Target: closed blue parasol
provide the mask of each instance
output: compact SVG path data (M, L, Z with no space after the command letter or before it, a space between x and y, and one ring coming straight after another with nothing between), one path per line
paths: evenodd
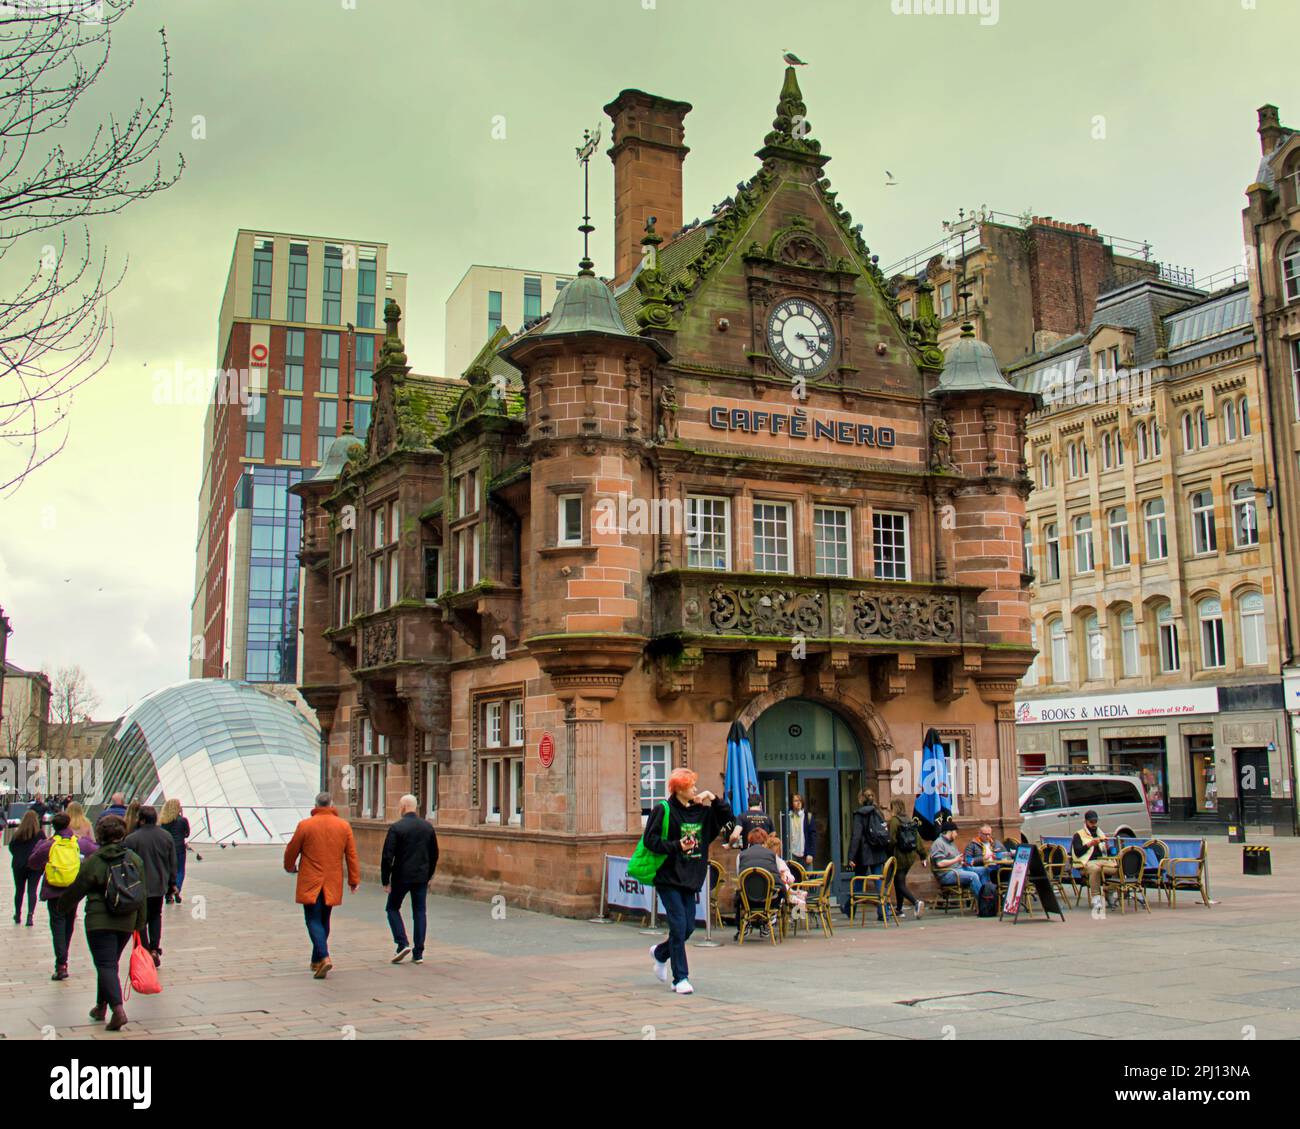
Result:
M954 811L947 759L937 731L933 727L927 731L923 746L918 793L913 812L921 822L921 835L927 842L938 838L940 826Z
M727 743L727 758L725 788L728 801L737 818L747 810L749 793L758 791L758 780L750 741L744 728L739 721L735 721L730 728Z

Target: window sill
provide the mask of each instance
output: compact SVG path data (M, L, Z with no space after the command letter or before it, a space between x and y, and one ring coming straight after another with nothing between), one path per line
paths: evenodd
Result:
M578 554L595 555L598 550L598 546L586 544L578 544L547 545L536 550L537 554L544 557Z

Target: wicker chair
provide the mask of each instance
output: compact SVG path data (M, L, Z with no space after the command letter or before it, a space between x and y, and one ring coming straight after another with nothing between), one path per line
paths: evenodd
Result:
M850 920L860 911L862 915L862 924L866 926L866 911L868 906L876 906L879 910L883 921L887 927L892 916L895 927L900 925L894 902L894 889L897 866L896 858L891 857L886 860L880 874L854 876L850 882Z
M1156 857L1156 871L1153 879L1155 888L1168 902L1171 898L1171 890L1167 882L1167 873L1164 865L1169 856L1169 850L1167 845L1163 840L1156 838L1151 838L1142 845L1144 853L1149 851Z
M1146 858L1144 848L1131 844L1121 850L1118 857L1118 865L1113 873L1106 876L1104 885L1107 892L1115 892L1118 896L1121 915L1124 911L1125 902L1131 897L1135 903L1140 902L1145 910L1150 913L1143 882Z
M1180 858L1166 858L1162 865L1172 907L1176 905L1176 895L1179 890L1197 890L1201 895L1203 904L1208 908L1211 904L1208 894L1208 862L1206 854L1206 842L1202 840L1199 854L1196 859Z
M759 867L751 867L741 871L737 878L739 903L738 916L738 943L743 945L747 931L756 925L767 928L772 943L776 944L780 933L779 908L777 904L777 882L771 872Z
M720 930L723 928L723 924L719 902L719 895L726 886L726 870L719 861L711 859L709 863L709 870L713 926Z
M943 884L939 879L939 873L936 869L934 876L938 891L934 904L934 908L946 913L955 908L964 916L969 908L978 910L975 900L968 887L961 885L960 881L949 884Z
M833 899L833 882L835 866L831 861L823 871L809 871L802 887L807 893L806 904L809 928L815 920L821 925L825 935L833 937L832 911L836 909Z
M1041 854L1049 880L1061 906L1068 907L1064 885L1069 867L1069 857L1064 847L1059 844L1047 844L1042 847Z

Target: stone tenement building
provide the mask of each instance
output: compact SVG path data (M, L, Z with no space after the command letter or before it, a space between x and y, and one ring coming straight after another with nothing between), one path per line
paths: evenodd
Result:
M294 488L304 503L304 692L327 734L329 782L352 819L370 876L399 794L412 790L440 830L441 887L573 915L596 908L605 855L628 855L674 766L695 768L702 786L721 792L728 730L735 719L750 727L766 803L779 813L799 790L823 829L821 855L842 870L857 789L914 797L913 756L932 725L963 764L960 818L1012 834L1018 825L1013 711L1016 683L1033 660L1021 532L1028 490L1024 422L1039 397L1014 389L970 330L943 355L929 286L920 286L914 317L901 317L883 275L823 172L829 158L803 126L806 105L790 68L754 174L704 222L682 227L683 122L690 105L630 90L612 101L617 275L613 290L584 262L547 319L512 338L503 327L456 384L419 377L406 364L394 302L375 377L376 407L367 442L341 436L317 475Z

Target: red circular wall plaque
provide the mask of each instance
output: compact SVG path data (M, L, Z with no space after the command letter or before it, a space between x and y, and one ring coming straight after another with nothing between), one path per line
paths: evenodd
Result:
M549 768L552 764L554 760L555 752L554 742L552 736L548 733L544 733L539 742L538 751L539 760L544 768Z

